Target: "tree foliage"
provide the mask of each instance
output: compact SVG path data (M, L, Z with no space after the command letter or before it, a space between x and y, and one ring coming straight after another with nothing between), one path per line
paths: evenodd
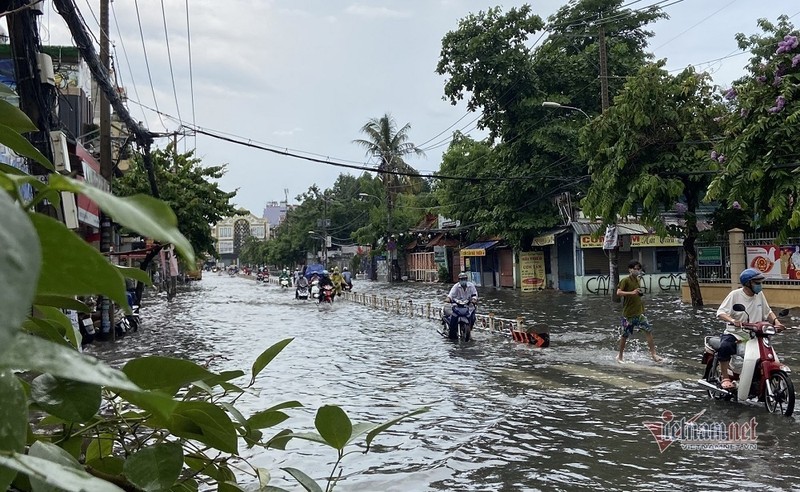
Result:
M800 35L785 15L781 16L775 25L762 18L757 22L763 33L747 37L740 33L737 37L741 50L751 50L752 56L748 68L749 74L736 82L725 94L730 100L730 112L725 120L726 128L725 138L710 157L720 164L721 172L713 181L709 190L709 199L719 200L731 205L735 202L750 212L754 227L771 227L778 231L782 239L800 234L800 167L797 163L800 152L800 91Z
M694 244L698 234L697 210L710 180L710 174L716 167L708 157L712 143L722 132L717 122L724 111L721 101L707 75L695 73L690 67L675 77L666 72L661 62L643 68L637 76L630 79L607 112L593 121L581 135L581 149L589 164L592 180L586 196L580 203L589 217L598 217L606 224L613 224L622 218L633 216L659 233L662 237L668 234L684 238L687 277L694 305L703 305L696 274L696 253ZM664 213L669 213L679 220L668 226L664 220Z
M487 141L481 145L486 154L474 159L458 153L478 150L471 147L477 143L455 138L442 164L442 174L465 177L504 178L471 184L472 196L481 196L480 210L470 211L451 198L462 195L465 182L442 180L438 188L443 205L460 219L477 225L479 234L501 235L516 247L526 248L533 236L563 220L553 202L560 193L580 193L586 186L587 169L577 153L577 132L588 122L580 113L542 107L542 102L551 101L574 106L589 114L598 114L600 106L598 33L601 28L606 32L612 96L626 76L634 74L649 56L643 50L650 34L641 27L662 16L659 10L638 12L621 9L621 1L584 0L570 3L548 19L548 26L526 5L503 14L499 7L470 15L459 22L458 29L445 35L437 72L448 77L444 90L446 98L453 104L466 97L469 110L482 111L477 126L490 132ZM529 41L532 35L546 28L547 39L539 46L532 48Z
M237 192L223 192L215 181L225 174L225 166L202 167L200 159L193 157L194 151L178 154L173 144L169 144L166 149L153 151L152 161L162 200L166 202L175 213L178 218L179 229L189 240L196 252L213 256L217 255L210 224L214 224L222 219L236 214L237 210L230 202ZM137 194L149 194L149 187L141 155L135 158L136 164L121 178L115 179L113 183L114 193L119 196L131 196Z

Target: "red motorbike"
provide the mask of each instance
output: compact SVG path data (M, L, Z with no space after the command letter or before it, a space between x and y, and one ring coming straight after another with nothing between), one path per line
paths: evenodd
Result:
M322 292L320 293L319 302L324 303L332 304L334 297L334 291L333 287L329 285L325 285L322 289Z
M778 355L772 346L770 338L777 333L776 328L768 322L742 323L742 328L750 332L750 339L743 343L737 343L737 353L731 357L728 376L737 385L735 389L723 389L721 385L723 379L716 353L720 345L720 335L705 337L705 349L701 360L706 366L704 376L699 382L707 391L710 397L718 399L745 401L752 398L764 403L769 413L780 413L789 417L793 412L795 401L795 390L789 375L791 371L788 366L780 362ZM746 308L740 304L734 304L733 311L744 312ZM784 316L789 313L787 309L778 314Z

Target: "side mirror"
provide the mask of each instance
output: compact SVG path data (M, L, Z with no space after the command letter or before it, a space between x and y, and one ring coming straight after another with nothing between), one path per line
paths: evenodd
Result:
M777 316L780 317L784 317L788 315L790 311L789 309L784 309L780 311Z
M746 310L745 306L743 304L739 304L737 303L732 306L733 311L738 312L745 312Z

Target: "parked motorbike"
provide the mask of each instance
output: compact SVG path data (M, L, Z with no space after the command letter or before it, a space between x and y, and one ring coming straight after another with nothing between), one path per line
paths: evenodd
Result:
M766 409L771 413L780 413L786 416L792 416L795 403L795 392L793 384L789 376L790 368L781 362L769 338L776 334L776 328L767 322L756 322L752 323L748 321L741 326L750 332L750 339L743 343L737 343L737 353L732 356L729 367L729 377L736 384L736 388L728 390L722 388L722 375L716 353L720 345L720 335L705 337L705 346L702 361L706 366L703 378L699 382L707 391L709 398L744 401L754 397L760 402L764 402ZM734 304L733 311L744 312L746 308L741 304ZM789 310L783 310L778 316L785 316Z
M140 307L138 304L134 304L131 306L132 314L125 315L125 317L128 321L129 326L131 331L135 332L138 331L140 324Z
M322 289L319 299L320 304L325 303L332 304L334 297L334 291L333 287L329 285L325 285Z
M450 316L443 314L441 322L443 326L441 333L442 335L454 340L459 339L463 341L469 341L471 338L471 332L472 326L470 320L475 310L475 306L471 301L456 300L452 306L452 313ZM458 318L457 324L455 328L451 328L449 321L453 315Z

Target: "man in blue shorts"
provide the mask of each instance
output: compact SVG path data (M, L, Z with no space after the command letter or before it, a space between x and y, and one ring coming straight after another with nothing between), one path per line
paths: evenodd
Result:
M629 276L620 281L616 294L623 299L623 312L621 336L619 346L618 362L623 362L623 355L627 340L635 330L644 331L651 356L655 362L662 362L661 358L657 355L652 334L652 327L644 314L643 294L639 286L639 280L642 270L641 263L633 259L628 265Z

